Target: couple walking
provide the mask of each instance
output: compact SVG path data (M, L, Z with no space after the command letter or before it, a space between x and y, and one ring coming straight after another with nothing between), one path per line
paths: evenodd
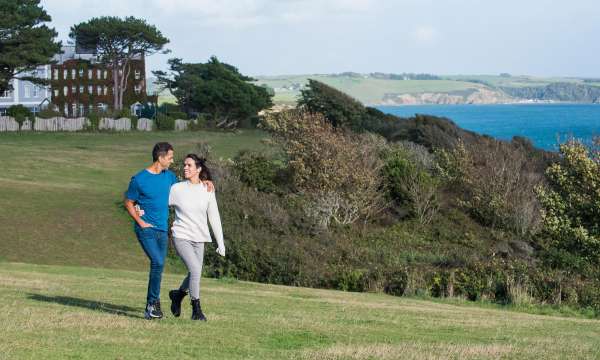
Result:
M146 319L163 318L160 303L160 293L161 281L168 244L168 227L169 205L175 208L175 218L171 229L176 250L188 269L188 273L179 288L169 292L172 314L177 317L181 314L181 302L189 291L191 300L193 320L207 320L200 307L200 281L204 252L204 243L211 242L208 222L212 229L218 245L217 254L225 256L222 228L210 172L203 159L194 154L187 154L184 160L184 181L179 182L175 174L167 168L173 163L173 147L168 143L162 142L155 145L152 152L153 163L132 177L126 194L125 205L134 222L135 233L142 248L150 260L150 267L145 314Z

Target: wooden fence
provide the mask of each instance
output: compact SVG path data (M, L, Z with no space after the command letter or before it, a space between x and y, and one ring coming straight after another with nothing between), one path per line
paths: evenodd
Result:
M32 127L32 122L28 119L24 121L20 128L18 123L14 118L6 116L0 116L0 132L23 131L31 131L31 130L48 132L63 131L82 131L87 129L91 124L87 118L73 118L55 117L46 119L36 117ZM128 118L113 119L111 118L101 118L98 125L99 130L128 131L132 130L132 121ZM152 131L154 128L154 121L146 118L141 118L137 120L137 131ZM175 131L184 131L188 129L189 120L177 119L175 122Z

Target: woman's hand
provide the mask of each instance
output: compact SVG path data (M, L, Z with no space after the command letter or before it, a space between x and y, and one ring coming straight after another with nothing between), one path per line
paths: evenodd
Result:
M205 186L207 186L207 188L208 192L213 192L214 190L214 185L212 181L208 180L203 180L205 181L202 181Z
M225 257L225 248L223 247L218 247L216 250L216 251L220 256Z
M145 213L143 209L141 209L141 208L137 203L134 208L135 208L135 210L139 217L142 217Z

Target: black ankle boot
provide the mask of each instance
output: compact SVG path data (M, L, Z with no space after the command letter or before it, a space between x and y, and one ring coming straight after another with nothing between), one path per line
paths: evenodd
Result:
M191 320L196 320L207 321L207 319L203 313L200 306L200 302L199 299L193 299L191 300L192 310L192 315Z
M169 297L171 300L171 310L172 314L176 317L179 317L181 313L181 304L184 297L188 294L184 291L178 289L176 290L171 290L169 293Z

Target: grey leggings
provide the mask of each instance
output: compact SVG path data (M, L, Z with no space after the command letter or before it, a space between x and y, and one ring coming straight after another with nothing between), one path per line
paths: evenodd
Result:
M204 242L196 242L184 239L173 238L175 248L178 254L182 259L188 270L188 274L180 286L180 290L185 291L189 290L190 297L193 299L199 299L200 280L202 271L204 250Z

